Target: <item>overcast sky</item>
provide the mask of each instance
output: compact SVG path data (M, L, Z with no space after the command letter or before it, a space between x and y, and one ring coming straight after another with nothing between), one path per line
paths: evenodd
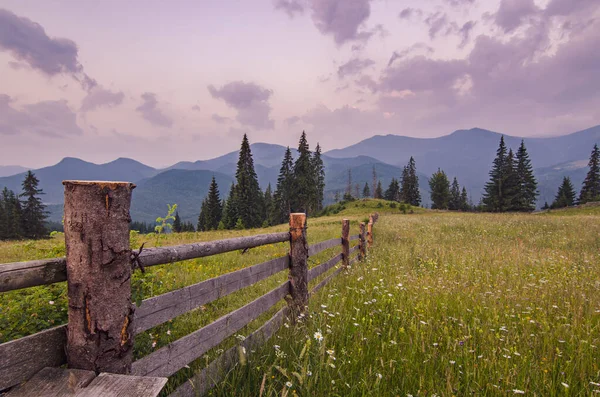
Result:
M184 160L206 159L237 149L245 131L252 142L266 142L295 146L302 129L306 131L312 148L319 140L325 151L352 144L376 134L395 134L419 137L434 137L448 134L457 129L479 127L517 136L545 136L569 133L600 124L600 0L267 0L121 1L0 0L0 164L16 164L32 167L51 165L67 155L99 163L127 156L158 167Z

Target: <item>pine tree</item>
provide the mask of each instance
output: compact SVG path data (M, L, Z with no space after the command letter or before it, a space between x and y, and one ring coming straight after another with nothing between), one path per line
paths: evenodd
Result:
M547 202L544 202L544 204L541 208L542 210L546 210L550 209L550 207Z
M375 197L379 199L382 199L384 194L383 191L382 187L381 180L378 180L377 186L375 192Z
M589 170L583 183L580 194L579 201L580 204L595 201L600 201L600 151L597 144L595 144L588 163Z
M264 216L265 222L264 220L263 226L270 226L272 225L271 220L271 214L273 210L273 198L271 184L269 183L266 190L264 194L264 203L265 211Z
M449 202L451 197L450 190L450 185L449 181L445 172L438 168L438 171L433 174L429 181L430 191L432 204L431 207L433 209L441 209L443 210L448 209Z
M324 193L325 183L325 172L324 165L321 154L321 148L318 142L313 154L312 161L314 184L316 190L313 205L311 209L314 213L323 210Z
M517 162L512 149L509 149L506 160L506 168L505 172L506 176L506 181L503 187L503 191L506 202L506 210L511 211L518 211L520 203L519 199L520 195L520 187L517 169Z
M312 155L310 151L305 132L303 131L299 140L298 153L298 157L294 164L294 180L292 202L292 211L299 212L309 213L311 209L311 204L315 202L316 188L314 181L313 172Z
M222 204L218 187L215 177L213 175L206 200L205 210L206 212L203 226L203 230L216 230L222 218L223 212Z
M363 189L362 196L364 198L368 198L372 195L371 194L368 182L365 182L365 185Z
M175 215L175 219L173 222L173 230L175 233L179 233L183 231L183 227L181 219L178 213L178 211L176 211Z
M469 211L471 207L470 203L469 205L469 200L467 191L465 187L463 186L460 199L460 210L465 211Z
M511 202L512 198L511 193L510 179L513 172L512 167L508 165L509 161L506 146L502 135L500 142L492 168L489 173L490 179L485 186L485 191L482 200L483 205L487 211L498 212L503 212L511 209Z
M408 164L403 171L401 192L402 200L409 204L413 206L421 206L421 198L420 194L419 187L418 177L416 173L416 164L414 159L411 155L411 157Z
M551 206L551 208L562 208L575 205L576 201L576 193L569 177L564 177L561 185L558 190L557 194L554 201Z
M231 185L229 194L224 207L222 220L224 225L224 229L233 229L236 223L239 216L238 208L237 203L237 191L236 187L233 182ZM201 231L199 222L198 231Z
M25 199L21 202L22 212L22 228L24 237L35 239L45 237L47 234L46 224L47 215L46 208L42 201L38 196L44 194L42 189L38 189L39 181L31 171L28 171L22 184L22 194L19 196Z
M375 165L373 165L372 170L372 184L371 189L372 191L375 199L382 198L376 196L377 192L377 185L378 179L376 170Z
M515 203L514 210L527 212L535 210L538 193L537 190L537 182L533 173L533 167L523 140L522 140L516 156L516 173L518 181L518 187L515 199Z
M448 206L450 210L460 210L462 209L461 202L461 193L459 184L456 177L454 177L450 190L450 197L449 204Z
M394 178L392 178L392 180L388 188L384 194L384 196L385 200L392 201L400 201L400 186L398 180Z
M291 200L293 193L294 180L293 167L293 160L291 150L287 146L278 177L276 189L273 200L274 202L270 218L271 218L270 223L274 225L288 222L291 209Z
M253 159L249 142L246 134L244 134L238 160L236 174L236 201L238 216L245 228L251 228L260 227L263 221L262 216L264 206L262 200L262 193L259 186L257 175L255 171Z
M210 230L207 226L208 213L207 204L207 198L205 197L202 202L199 216L197 226L197 230L200 231L205 231Z

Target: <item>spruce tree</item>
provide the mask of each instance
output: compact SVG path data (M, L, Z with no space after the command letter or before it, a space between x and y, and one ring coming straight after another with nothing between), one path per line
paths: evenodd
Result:
M363 189L362 196L364 198L368 198L372 195L371 194L368 182L365 182L365 185Z
M303 131L299 140L298 151L298 157L294 164L294 180L292 202L292 211L299 212L309 213L311 209L311 204L314 203L317 189L313 175L312 155L310 151L305 132Z
M558 190L557 194L554 201L551 206L551 208L562 208L575 205L576 201L576 193L569 177L564 177L561 185Z
M518 180L518 188L515 200L515 210L527 212L535 210L538 193L537 188L537 182L533 173L533 167L523 140L522 140L516 156L516 172Z
M451 196L450 191L450 185L449 181L445 172L438 168L438 171L433 174L429 181L429 184L432 204L431 207L433 209L440 209L444 210L448 208Z
M375 190L375 197L379 199L382 199L384 194L383 191L382 187L381 180L378 180L377 186Z
M595 144L589 159L588 165L589 169L582 186L579 199L579 203L582 204L594 201L600 201L600 151L597 144Z
M510 208L511 202L510 192L507 192L507 181L511 175L512 172L507 165L508 159L507 149L504 140L502 135L492 167L489 173L490 179L486 184L484 194L481 202L487 211L496 212L501 212L506 211Z
M314 198L314 202L311 209L314 213L323 210L324 193L325 183L325 172L324 165L321 154L321 148L318 142L312 157L312 164L314 183L315 189Z
M175 217L173 224L173 231L177 233L184 231L181 219L177 211L176 210Z
M413 206L421 206L421 198L420 194L419 187L418 177L416 173L416 164L414 158L411 156L408 164L403 171L401 192L402 194L402 200Z
M230 189L229 194L224 207L222 220L224 225L224 229L233 229L236 223L239 216L238 208L237 203L237 191L236 187L234 183L232 183ZM200 223L198 226L198 231L200 231Z
M249 142L246 134L244 134L239 154L236 173L236 201L238 216L245 228L251 228L260 227L263 221L262 216L264 206L262 200L262 193L259 186L257 175L255 171L253 159Z
M448 206L450 210L460 210L462 209L461 200L461 193L459 184L456 177L454 177L450 190L450 197L449 204Z
M460 209L463 211L469 211L471 206L469 203L469 201L467 191L465 187L463 186L460 199Z
M46 222L47 216L46 208L42 201L38 196L44 194L42 189L38 189L39 181L31 171L28 171L22 184L22 194L19 196L24 199L21 204L22 210L22 228L24 237L35 239L47 236Z
M399 202L400 200L400 186L398 180L394 178L392 178L392 180L388 188L384 194L385 201L386 200L391 201L395 201Z
M222 218L223 211L222 204L218 187L215 177L213 175L206 200L206 214L204 226L204 230L216 230Z
M202 202L201 204L201 208L198 220L197 226L197 230L200 231L205 231L210 230L207 226L208 213L207 204L207 198L205 197Z
M519 194L521 190L520 189L519 179L517 171L517 162L512 149L509 149L506 159L506 166L505 170L506 180L503 186L503 192L506 204L506 210L511 211L518 211L520 207Z
M289 221L289 215L291 211L291 200L293 192L294 183L293 164L292 152L288 146L284 155L278 178L276 189L273 200L273 206L270 218L271 218L270 223L274 225L284 223Z

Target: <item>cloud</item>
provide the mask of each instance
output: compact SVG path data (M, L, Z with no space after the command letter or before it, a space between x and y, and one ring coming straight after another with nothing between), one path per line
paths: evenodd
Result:
M299 0L275 0L274 2L276 10L281 10L287 13L291 19L294 17L296 13L301 14L305 11L305 1Z
M432 54L435 50L430 46L425 43L420 42L414 44L407 48L399 52L394 51L389 61L387 66L390 67L393 63L395 61L399 59L403 59L409 55L414 55L414 54L422 51L426 54Z
M444 0L445 2L454 7L467 6L469 6L475 4L475 0Z
M224 117L219 115L215 113L216 114L212 114L211 119L217 123L220 124L228 123L232 121L229 117Z
M124 93L120 91L119 92L115 92L105 89L101 86L97 86L92 88L84 98L80 109L83 112L87 112L92 111L100 107L112 107L120 105L123 101L124 97Z
M476 25L478 23L474 21L469 21L465 23L464 23L462 27L458 30L458 33L461 38L461 41L459 45L459 48L464 48L469 41L470 40L471 32Z
M293 116L288 118L287 119L286 117L285 122L288 126L293 125L294 125L300 121L301 121L301 118L298 116Z
M408 7L410 8L405 8L399 13L398 17L401 19L409 19L414 15L421 17L422 15L422 11L423 10L414 8Z
M534 0L501 0L499 8L495 16L495 23L504 30L505 34L511 32L520 27L526 18L536 14L539 10L537 6L535 5Z
M199 112L201 111L201 109L199 105L195 105L190 108L194 111Z
M370 16L370 0L312 0L312 18L315 25L320 32L325 35L332 35L336 44L341 45L348 41L357 40L365 40L366 34L370 37L369 33L359 32L359 28Z
M354 58L343 64L339 67L337 73L339 78L342 79L347 76L355 75L359 73L366 68L375 64L375 62L371 59L366 59Z
M67 74L79 81L84 89L89 90L97 83L83 72L83 68L78 59L78 48L75 42L66 38L52 38L47 35L43 27L27 18L20 17L7 10L0 9L0 49L7 51L16 59L32 68L50 76L61 74Z
M142 115L142 117L146 120L152 124L163 127L171 127L173 124L173 119L163 113L163 112L158 106L158 102L156 98L156 94L149 92L142 94L141 96L143 103L135 109Z
M4 94L0 94L0 135L10 135L33 134L49 137L63 137L77 135L81 135L82 131L76 122L76 115L68 106L66 100L50 101L43 101L31 104L24 105L20 111L12 106L12 98Z
M249 126L258 129L274 129L274 122L270 117L271 108L268 102L270 98L273 94L272 90L264 88L254 83L248 83L241 81L233 81L219 88L209 85L208 90L213 98L224 100L227 105L235 109L237 112L236 120L243 125Z

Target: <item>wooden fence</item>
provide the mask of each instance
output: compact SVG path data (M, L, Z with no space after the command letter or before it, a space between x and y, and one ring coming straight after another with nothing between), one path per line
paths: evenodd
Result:
M379 215L372 214L368 224L360 223L360 234L350 236L350 221L343 219L341 237L308 246L306 236L306 214L298 213L290 214L290 231L175 246L146 249L138 253L130 250L129 232L131 192L134 187L132 183L65 181L65 224L66 258L0 264L0 292L68 281L68 324L49 329L26 337L0 344L0 391L10 388L30 378L45 367L57 367L66 364L70 368L109 373L159 377L169 377L194 361L254 320L285 298L288 304L241 343L248 352L263 343L277 331L286 317L293 321L307 309L309 295L319 290L335 276L356 261L365 258L367 249L373 242L373 226ZM172 263L280 242L290 242L290 254L167 293L146 299L137 308L131 301L130 279L133 269ZM289 271L288 281L255 300L203 327L133 362L133 342L135 335L236 291L254 284L286 269ZM228 350L178 388L173 395L184 396L203 394L236 362L238 355L237 346ZM341 246L341 252L325 262L308 270L308 257L337 246ZM308 283L334 267L341 261L341 266L309 291ZM351 240L358 240L358 244L350 249Z

